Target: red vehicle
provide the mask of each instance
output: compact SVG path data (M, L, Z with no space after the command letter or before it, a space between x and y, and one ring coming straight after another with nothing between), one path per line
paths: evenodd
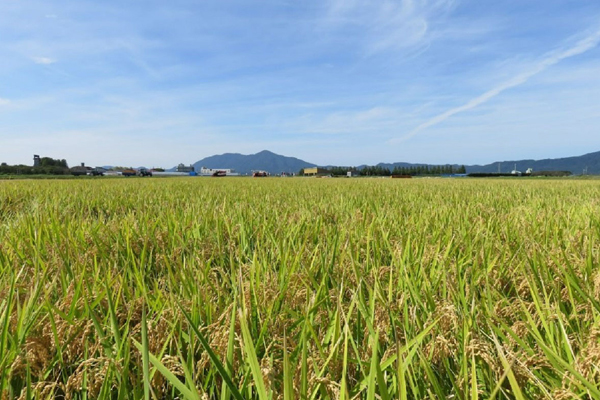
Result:
M255 177L266 177L268 176L268 172L264 171L253 171L252 176Z

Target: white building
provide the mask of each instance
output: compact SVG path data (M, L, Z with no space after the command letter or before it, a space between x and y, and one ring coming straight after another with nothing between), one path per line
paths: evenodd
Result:
M212 176L217 173L223 173L227 176L236 176L240 174L236 173L234 169L224 168L211 168L201 167L200 171L200 175L205 176Z

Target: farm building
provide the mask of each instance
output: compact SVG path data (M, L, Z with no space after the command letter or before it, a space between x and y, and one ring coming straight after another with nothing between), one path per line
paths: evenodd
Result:
M177 172L189 173L194 171L195 170L193 165L187 166L186 166L182 163L177 166L176 171Z
M72 175L79 176L86 175L92 171L93 170L91 167L87 167L84 163L81 163L81 165L70 168L70 172Z
M304 175L307 176L316 176L329 175L330 173L331 172L326 169L317 167L314 167L310 168L305 168L304 171Z

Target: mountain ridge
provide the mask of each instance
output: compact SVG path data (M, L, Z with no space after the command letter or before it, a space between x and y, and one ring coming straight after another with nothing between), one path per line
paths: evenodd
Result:
M202 167L213 168L231 168L242 174L250 174L252 170L264 170L276 175L282 172L295 173L304 168L315 167L316 164L293 157L280 155L267 150L263 150L255 154L226 153L207 157L193 163L197 171ZM587 168L587 174L600 174L600 151L577 156L542 159L538 160L530 159L497 161L482 165L465 165L467 173L481 172L486 173L498 172L498 168L500 164L500 171L504 173L512 172L516 164L518 170L524 171L531 167L534 171L550 170L555 171L570 171L574 174L581 174ZM399 162L386 163L382 162L375 165L391 169L392 170L396 167L411 167L433 165L441 165L437 164ZM357 166L358 170L368 165L364 164ZM449 164L458 167L462 164ZM333 165L323 167L332 167Z
M317 165L294 157L290 157L277 154L267 150L263 150L257 153L246 155L238 153L227 153L206 157L192 164L198 172L203 167L215 169L234 169L241 174L250 174L254 170L262 170L267 171L272 174L278 174L283 172L290 173L296 173L302 169L316 166Z
M501 172L509 172L513 170L516 164L517 168L524 171L528 168L533 168L534 171L553 170L559 170L570 171L574 174L581 174L587 168L587 174L600 174L600 151L596 151L578 156L574 156L555 158L549 158L537 160L532 159L497 161L490 164L482 165L476 165L466 166L468 172L498 172L498 167L500 164Z

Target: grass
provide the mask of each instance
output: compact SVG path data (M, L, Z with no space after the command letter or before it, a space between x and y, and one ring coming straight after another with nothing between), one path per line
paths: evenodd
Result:
M21 174L16 175L8 174L0 174L0 180L54 180L77 179L85 179L90 177L85 176L63 175L58 175L36 174L29 175Z
M299 179L223 179L177 178L162 180L129 179L0 181L0 393L2 399L98 399L355 399L600 399L600 187L595 180Z

